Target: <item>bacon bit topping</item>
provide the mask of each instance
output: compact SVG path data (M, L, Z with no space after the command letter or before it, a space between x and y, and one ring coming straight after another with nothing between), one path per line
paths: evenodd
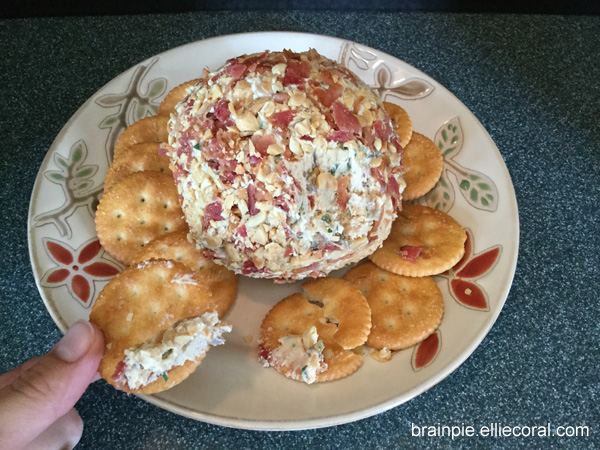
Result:
M418 247L406 245L407 246L402 246L398 252L401 258L415 264L423 249L422 247Z
M261 63L266 60L269 54L268 50L257 56L250 57L245 60L244 63L248 68L249 73L250 72L254 72L260 64Z
M118 382L121 380L124 374L125 370L125 364L124 360L122 360L117 363L115 370L111 378L115 381Z
M314 89L314 94L323 105L328 108L338 99L339 99L343 91L343 87L339 84L334 84L325 90L318 88Z
M159 155L162 156L167 156L170 150L168 146L164 145L163 146L164 142L163 144L159 145L158 152Z
M248 208L250 215L256 215L259 211L256 207L255 205L256 201L256 188L253 184L249 184L247 187L248 201Z
M332 133L326 136L326 140L329 142L346 142L353 139L354 135L350 132L337 130Z
M388 191L393 196L391 197L397 201L400 201L399 185L395 177L394 176L390 176L388 180Z
M368 239L368 243L370 243L378 239L378 236L376 235L372 235L374 236L369 236Z
M319 262L314 262L316 263L313 263L308 266L302 268L296 269L293 270L294 273L298 274L300 273L311 272L318 268L320 264Z
M300 62L288 61L284 77L282 81L283 86L294 85L300 85L310 74L310 68L306 62Z
M289 212L289 205L285 198L281 196L278 196L273 199L273 204L286 212Z
M350 194L347 189L349 183L351 179L351 175L347 175L338 179L337 190L337 197L338 205L341 210L344 210L350 198Z
M216 117L221 121L225 121L229 118L231 113L228 106L229 102L225 100L220 101L214 105L214 112Z
M213 250L203 249L201 252L203 257L204 257L210 260L214 260L217 259L217 254Z
M286 110L288 111L283 111L272 114L268 119L268 120L273 126L283 128L288 127L291 122L295 116L297 112L293 110Z
M226 67L226 73L232 77L234 81L241 79L245 72L246 72L247 68L245 65L236 63Z
M345 131L351 132L357 134L359 133L361 129L360 124L356 116L349 110L339 101L333 102L332 109L333 117L336 124L340 130Z
M245 225L241 225L243 226L238 227L236 231L238 235L244 238L248 236L247 234L247 230Z
M382 190L386 187L386 183L381 172L380 173L379 167L371 167L370 170L371 175L377 179L380 184L382 188Z
M382 141L387 141L390 136L392 131L391 128L388 123L384 123L383 121L379 120L377 120L374 124L374 128L377 135Z
M259 361L264 362L269 362L271 354L269 350L265 348L261 343L258 348L258 351Z
M250 155L249 158L249 162L251 166L255 166L261 163L262 162L262 158L252 155Z
M224 172L220 175L220 178L224 183L229 184L231 185L237 176L238 175L234 172L228 171Z
M274 136L270 134L262 136L253 135L251 139L257 151L263 156L267 156L267 150L269 146L276 143L276 140Z
M332 86L337 84L339 84L334 81L332 73L330 70L321 70L319 73L323 82L327 84L328 86Z
M253 261L249 260L248 260L243 263L242 268L242 274L247 275L253 273L263 273L269 271L264 266L261 270L257 268Z
M312 142L314 141L314 137L312 137L309 135L304 135L300 137L300 139Z
M285 251L283 256L285 257L283 258L287 258L293 255L294 253L293 249L290 247L288 247Z
M211 220L220 221L225 219L221 216L222 212L222 204L218 201L214 201L210 203L205 207L205 220Z
M403 148L400 143L400 140L397 138L395 138L391 140L392 143L396 149L396 153L401 154L403 154Z
M307 196L309 201L310 209L313 210L315 206L315 196L313 195L309 195Z
M331 252L336 251L342 249L337 245L332 243L328 243L322 248L327 252Z
M363 131L364 142L365 146L366 146L371 149L374 149L374 144L376 136L372 128L373 127L366 127Z

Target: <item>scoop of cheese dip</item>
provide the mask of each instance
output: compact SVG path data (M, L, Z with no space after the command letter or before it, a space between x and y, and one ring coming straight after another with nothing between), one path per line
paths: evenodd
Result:
M126 383L130 389L137 389L154 381L161 376L167 377L166 373L172 368L183 364L189 360L194 360L208 350L209 346L220 345L224 344L223 332L231 332L231 326L220 323L216 312L211 312L195 318L187 319L177 322L174 326L138 347L125 350L124 368L119 382Z
M378 96L348 69L312 50L300 54L289 51L242 56L230 60L218 71L205 74L202 82L189 90L187 96L177 107L169 122L169 145L167 149L191 236L206 256L238 273L283 281L319 276L365 257L377 249L388 235L405 185L402 176L402 148Z
M287 376L298 381L302 381L308 384L313 384L316 380L317 374L327 370L327 366L324 362L323 352L324 346L323 342L318 339L318 334L315 326L304 331L303 335L289 335L281 337L279 341L281 345L271 352L268 358L262 360L264 367L272 366L278 368L287 368Z

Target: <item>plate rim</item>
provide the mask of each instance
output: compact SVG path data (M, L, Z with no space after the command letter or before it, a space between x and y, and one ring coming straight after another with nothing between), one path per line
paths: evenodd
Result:
M307 39L322 38L332 42L356 44L365 50L369 50L401 62L415 72L435 81L444 93L467 110L480 128L500 163L498 167L507 181L507 193L514 207L508 208L515 216L515 235L510 237L511 246L505 248L504 254L512 256L506 267L507 273L507 281L497 296L500 300L472 341L446 366L409 391L372 406L322 418L297 420L251 420L211 413L204 413L178 403L151 395L136 396L162 409L193 419L221 426L250 430L275 431L284 431L313 429L334 426L361 420L389 410L406 402L420 395L438 384L459 368L475 351L487 336L504 307L514 280L518 259L520 236L520 218L517 200L511 175L497 146L482 123L467 106L442 84L416 67L395 56L378 49L355 41L328 35L289 31L254 31L215 36L183 44L153 55L137 62L108 81L91 95L71 116L54 139L39 167L29 200L27 225L28 229L28 251L34 279L41 298L52 319L59 329L64 334L68 328L66 321L62 318L54 302L45 296L41 282L41 278L36 270L37 260L33 243L33 205L43 182L42 169L48 165L59 144L73 123L104 88L140 65L162 56L167 53L175 53L185 48L214 41L240 38L246 36L294 36Z

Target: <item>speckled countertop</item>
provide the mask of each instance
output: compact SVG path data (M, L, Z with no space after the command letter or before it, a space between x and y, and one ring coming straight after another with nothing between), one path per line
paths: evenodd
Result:
M86 426L79 448L421 448L473 447L480 448L598 448L600 444L600 295L600 214L597 207L600 194L600 17L580 17L442 14L267 12L219 12L176 15L15 20L0 21L0 134L3 146L0 199L2 248L0 290L0 373L50 348L61 335L39 297L30 266L27 243L27 218L30 195L37 171L50 145L70 116L100 87L133 64L178 45L222 34L272 30L311 32L339 37L372 46L416 66L451 90L483 124L499 148L512 177L519 206L521 234L519 259L513 285L505 306L492 330L472 356L444 381L413 400L377 416L334 428L295 432L257 432L229 429L188 420L117 392L100 381L91 386L77 406ZM513 425L587 425L591 430L588 438L457 438L420 438L411 436L410 424L484 425L492 422Z

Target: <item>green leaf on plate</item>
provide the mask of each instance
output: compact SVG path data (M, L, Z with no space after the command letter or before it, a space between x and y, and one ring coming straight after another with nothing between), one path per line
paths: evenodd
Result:
M88 189L93 185L93 181L89 180L86 180L82 182L76 184L75 189L75 190L80 191L84 191Z
M92 176L96 173L98 169L98 168L97 164L92 166L85 166L75 172L74 177L74 178L79 179L84 178L88 178Z
M443 124L438 130L434 138L434 142L436 142L444 158L450 158L456 155L461 151L463 144L463 134L458 115Z
M153 99L161 95L165 92L167 84L167 80L164 78L160 78L153 80L149 83L148 94L147 93L148 98Z
M57 153L55 153L54 157L56 164L66 169L70 166L69 165L68 160Z
M102 120L102 121L99 126L102 129L111 128L117 121L118 123L118 115L111 115L106 117Z
M454 172L459 182L460 191L469 204L480 210L495 211L498 205L498 192L495 184L490 178L483 174L473 170L462 167Z
M448 179L448 170L446 170L439 179L438 182L430 192L425 195L425 202L427 206L446 212L449 211L454 203L455 197L454 190Z
M67 179L64 175L57 171L48 171L44 174L46 178L53 182L57 183L61 183L65 181Z

